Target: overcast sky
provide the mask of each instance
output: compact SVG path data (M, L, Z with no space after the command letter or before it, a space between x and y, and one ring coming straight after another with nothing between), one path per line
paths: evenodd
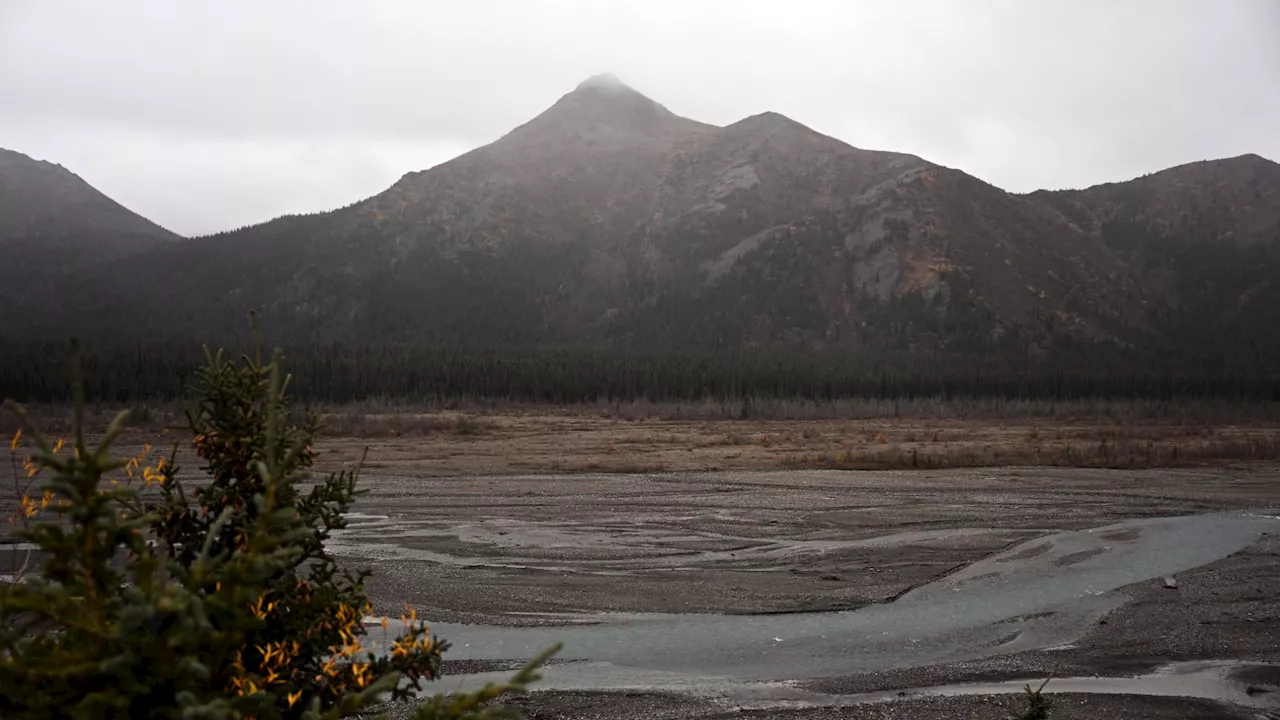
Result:
M1280 161L1280 3L1275 0L886 1L496 0L373 2L281 1L0 0L0 146L63 164L130 208L182 234L201 234L266 220L281 213L325 210L382 191L407 171L425 169L493 139L535 115L591 74L609 72L681 115L721 125L770 109L859 147L909 152L962 169L1009 190L1074 187L1128 178L1183 162L1255 152Z

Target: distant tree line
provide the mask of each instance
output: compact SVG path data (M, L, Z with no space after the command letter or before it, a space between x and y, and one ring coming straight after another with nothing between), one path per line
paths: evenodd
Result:
M972 397L1043 400L1102 398L1280 401L1280 375L1209 367L1181 367L1171 360L1162 365L1143 358L1087 353L1041 360L1015 356L948 353L857 354L846 351L802 351L794 349L633 353L610 349L570 348L492 349L390 345L366 346L331 344L294 348L287 359L297 397L308 402L343 402L373 398L437 403L463 399L540 403L575 403L605 401L677 401L775 398L823 401L851 398ZM184 395L204 354L198 347L140 346L88 347L83 354L88 397L93 401L126 403L177 399ZM0 345L0 396L22 401L61 401L69 399L69 346L47 343Z

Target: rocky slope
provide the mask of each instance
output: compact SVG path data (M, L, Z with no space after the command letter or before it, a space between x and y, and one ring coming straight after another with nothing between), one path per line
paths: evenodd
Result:
M1259 362L1280 356L1280 344L1260 337L1276 317L1280 291L1271 280L1280 265L1280 166L1255 156L1188 165L1134 180L1077 191L1013 195L965 174L909 155L857 149L771 112L721 128L682 118L608 75L589 79L537 117L488 145L427 171L409 173L384 193L328 213L287 217L229 233L175 243L145 244L112 262L76 271L73 289L27 314L40 322L0 321L0 333L17 336L128 331L155 337L212 337L238 332L249 309L261 309L270 331L286 340L461 342L486 345L583 342L635 347L789 345L1007 351L1037 355L1093 345L1198 354L1248 353ZM138 274L164 282L138 284Z
M1280 200L1280 165L1253 154L1235 158L1192 163L1124 182L1101 185L1081 191L1033 194L1035 198L1060 210L1085 232L1101 241L1123 264L1123 275L1117 279L1135 291L1131 296L1131 312L1157 331L1167 347L1210 355L1219 347L1257 365L1274 367L1280 356L1280 340L1274 331L1280 316Z

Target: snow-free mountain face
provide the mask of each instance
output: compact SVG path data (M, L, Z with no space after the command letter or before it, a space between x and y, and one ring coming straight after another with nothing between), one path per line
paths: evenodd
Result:
M72 292L80 277L95 265L146 251L179 237L121 206L60 165L36 160L17 152L0 149L0 314L22 305L46 306L50 294Z
M127 251L156 242L177 239L175 235L118 204L60 165L36 160L18 152L0 149L0 244L36 240L72 247L80 245L108 252Z
M242 327L248 310L260 310L270 330L283 339L470 343L486 345L585 343L641 347L786 345L1052 353L1064 345L1224 353L1223 336L1262 359L1280 356L1280 341L1262 338L1261 325L1280 316L1271 278L1280 267L1280 166L1256 156L1199 163L1088 190L1017 195L911 155L857 149L776 113L764 113L721 128L681 117L610 75L590 77L539 115L490 144L427 171L408 173L385 192L336 211L277 220L228 233L147 247L76 274L74 284L37 309L40 323L0 322L0 331L17 336L109 329L126 316L146 336L212 339ZM138 285L137 274L166 281Z

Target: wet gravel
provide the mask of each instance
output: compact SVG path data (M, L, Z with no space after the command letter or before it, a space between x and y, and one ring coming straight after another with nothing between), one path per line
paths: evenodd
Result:
M1013 469L922 473L751 473L710 476L530 478L377 479L359 510L389 517L424 533L415 542L465 561L453 564L388 559L375 561L375 602L398 615L406 602L445 620L529 625L577 622L601 611L755 612L806 610L880 602L1021 541L1059 529L1094 527L1125 518L1177 515L1232 508L1280 506L1280 487L1271 468L1158 472ZM1079 639L1062 648L995 656L984 660L806 681L791 686L829 695L1023 678L1139 674L1172 660L1231 659L1280 663L1280 537L1266 535L1258 544L1210 565L1178 574L1174 590L1160 578L1123 589L1127 603L1098 619ZM1013 696L905 698L873 705L742 708L720 698L649 692L542 692L508 701L532 718L936 718L1009 718ZM1054 718L1258 718L1258 711L1207 700L1083 694L1055 696ZM844 542L907 532L968 528L987 531L980 536L921 538L894 545L817 551L805 541ZM743 560L726 554L679 572L662 566L669 551L707 558L698 541L726 536L758 550ZM548 527L565 532L569 540L550 552L535 541L517 542L495 551L495 534ZM515 663L455 661L446 668L451 674L513 668ZM1269 670L1258 669L1240 682L1274 682ZM487 564L494 558L528 561L506 568ZM391 718L408 717L408 706L392 708ZM469 524L490 534L456 532Z
M710 701L670 694L625 692L605 693L579 692L542 692L507 699L503 705L521 710L528 720L796 720L1009 720L1025 707L1025 701L1015 696L968 697L911 699L879 704L836 707L750 709L725 708ZM1167 718L1171 720L1264 720L1268 717L1253 710L1205 700L1118 695L1054 695L1050 711L1052 720L1148 720L1152 718ZM406 703L387 708L389 720L404 720L411 717L412 705Z
M1218 659L1280 664L1280 535L1267 535L1254 545L1227 558L1178 576L1178 589L1167 589L1161 579L1132 585L1123 591L1129 600L1122 607L1105 615L1083 636L1064 649L1019 653L970 662L903 669L880 673L809 681L800 686L822 693L845 694L949 684L1038 677L1097 676L1123 677L1146 673L1167 662Z
M1280 491L1271 468L1144 471L1004 468L923 472L851 472L825 471L436 478L370 474L361 479L366 492L356 509L375 519L335 551L353 565L375 570L367 585L378 613L397 617L408 603L438 621L495 624L556 624L599 612L693 612L741 614L848 609L881 602L1019 542L1060 530L1096 527L1126 518L1167 516L1280 504ZM897 538L889 543L865 544L877 537Z

